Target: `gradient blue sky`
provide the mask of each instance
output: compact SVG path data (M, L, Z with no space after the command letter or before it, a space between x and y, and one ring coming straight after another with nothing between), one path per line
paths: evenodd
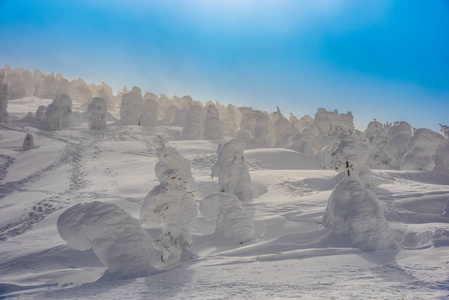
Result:
M287 117L289 111L298 116L309 114L313 116L317 108L336 109L342 112L352 111L357 129L364 130L368 122L374 118L383 121L408 121L415 127L424 127L439 130L438 123L449 124L449 0L443 0L276 0L186 0L182 1L92 0L62 1L0 0L0 65L8 64L14 68L24 67L63 74L68 79L82 78L89 82L99 83L103 80L116 90L126 86L140 85L142 90L181 96L186 94L204 102L209 100L251 106L256 109L274 111L277 104Z

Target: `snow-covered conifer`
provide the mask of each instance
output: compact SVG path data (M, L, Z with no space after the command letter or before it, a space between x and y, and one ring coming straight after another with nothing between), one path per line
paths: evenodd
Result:
M226 107L225 113L223 119L223 129L224 135L225 135L232 138L235 137L237 132L239 128L237 119L237 111L234 105L230 104Z
M149 275L155 271L152 265L153 255L153 248L150 235L142 228L140 221L134 218L124 210L113 204L96 201L87 203L79 203L69 208L60 215L57 222L58 231L62 239L66 241L69 246L77 250L87 250L92 248L102 263L106 265L111 275L120 278L129 278Z
M106 119L107 115L107 104L106 100L100 97L96 97L94 98L93 98L89 105L87 110L89 114L89 129L92 130L103 130L107 129L107 123Z
M348 236L354 245L365 251L370 251L395 248L396 244L394 240L382 210L379 205L377 196L370 190L364 186L357 176L346 176L333 190L328 202L325 213L323 217L323 223L327 227L332 229L338 236Z
M250 141L246 143L246 148L264 148L271 147L273 143L271 131L271 122L270 117L267 113L260 111L255 111L250 117L250 122L248 123L255 125L251 131L253 137Z
M0 123L4 123L9 121L9 116L7 110L7 108L9 97L8 87L6 83L4 83L4 76L3 70L1 74L0 72Z
M159 124L158 121L158 104L155 100L151 98L147 98L145 102L145 104L142 109L142 114L140 124L143 126L155 126ZM150 95L151 96L146 96L148 97L152 96Z
M441 128L440 129L440 130L447 139L449 139L449 126L445 125L439 124Z
M407 147L409 140L412 135L412 128L410 124L406 122L397 122L391 127L389 129L387 133L387 145L385 149L385 153L389 159L389 164L392 168L399 169L401 166L404 155L407 153Z
M366 177L364 161L366 160L368 151L367 142L365 149L360 150L360 142L352 135L345 135L332 155L332 164L336 171L345 171L345 177L333 190L328 202L325 213L323 217L323 223L328 227L334 230L337 235L342 235L349 236L354 245L365 251L395 248L395 242L389 229L382 210L379 205L377 196L367 188L367 184L361 180L360 172Z
M238 130L236 134L236 139L238 139L246 143L247 142L251 140L253 138L250 131L243 129L239 130Z
M57 96L56 99L59 99L62 112L61 122L62 128L69 128L73 126L73 118L72 105L72 101L69 95L65 93L64 93Z
M434 169L435 165L435 158L437 150L443 144L447 143L447 141L442 135L435 132L429 129L421 128L423 129L415 129L413 134L410 138L407 147L407 152L404 157L402 162L401 169L408 170L425 170L429 171Z
M275 116L273 120L274 124L273 125L273 134L275 142L274 147L287 147L291 146L293 136L297 134L298 130L283 116L281 112L278 107L278 111L271 115Z
M253 192L250 186L251 180L248 168L245 162L243 153L246 144L242 141L237 139L232 139L226 143L220 144L217 150L217 160L212 169L212 175L218 177L218 181L221 188L221 192L224 192L234 194L239 200L248 200L253 198Z
M37 110L35 114L35 118L36 122L41 123L39 122L44 122L45 118L45 114L47 107L43 105L40 105Z
M22 148L25 151L30 150L35 148L33 135L31 133L27 133L27 134L24 140Z
M203 107L197 102L191 105L184 124L182 133L185 140L201 140L203 137L203 130L204 132L203 123L203 116L204 112Z
M191 249L193 239L192 238L191 231L196 221L198 213L198 207L194 198L188 187L188 183L192 181L191 175L190 166L175 149L168 145L168 143L163 136L157 136L155 141L160 147L158 151L158 155L159 161L155 168L155 172L160 182L160 184L153 188L147 196L142 206L140 213L140 219L149 226L156 226L163 225L162 233L156 241L155 247L162 250L162 254L161 261L168 265L175 263L181 259L187 259L193 256Z
M139 125L140 123L141 113L143 104L143 100L140 87L134 86L130 92L123 94L122 98L120 111L121 123L124 125Z
M45 113L45 125L47 130L60 130L63 128L62 125L62 113L63 113L60 101L59 99L55 99L52 103L47 106Z
M223 130L218 109L213 104L209 104L206 108L206 114L205 118L204 127L203 139L208 140L218 140L223 139Z
M387 145L387 136L388 126L378 122L375 118L374 120L369 123L364 133L365 138L369 144L369 155L367 163L371 168L382 169L388 167L388 157L385 152Z
M252 219L244 209L236 196L229 193L219 192L207 196L201 201L199 206L201 214L205 217L206 220L211 221L216 220L216 232L237 243L242 243L254 239L255 229Z

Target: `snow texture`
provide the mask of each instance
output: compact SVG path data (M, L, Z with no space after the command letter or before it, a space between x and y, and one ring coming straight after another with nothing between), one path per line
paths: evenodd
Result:
M352 176L348 176L337 185L333 190L328 202L325 213L323 217L323 223L327 227L331 228L339 236L348 236L356 247L364 251L371 251L396 248L396 245L384 216L382 209L379 205L377 196L371 191L367 189L357 177Z
M217 150L217 160L212 169L213 176L217 176L219 184L221 188L221 192L224 192L234 194L239 200L248 200L253 198L253 192L250 186L251 184L251 178L243 155L245 144L241 140L233 139L226 143L220 144Z
M89 105L87 110L89 114L89 129L92 130L106 130L107 128L107 119L106 121L107 113L107 104L106 100L100 97L96 97L94 98L93 98Z
M216 220L216 232L220 234L227 239L240 244L254 239L255 229L252 219L244 209L239 200L235 195L222 192L207 195L200 203L199 209L201 213L205 218L207 220L211 221Z
M27 134L24 140L22 148L25 151L30 150L35 148L33 135L31 133L27 133Z
M204 124L204 128L203 139L206 140L219 140L223 139L223 128L218 109L212 104L211 104L206 107L206 118Z
M182 135L185 140L199 140L203 139L203 130L204 132L203 123L203 108L199 103L194 103L190 106L183 128Z
M142 112L143 101L141 91L139 87L134 86L131 91L131 92L123 94L121 102L120 114L121 120L122 125L139 125Z
M65 211L59 217L57 221L57 226L60 237L67 242L69 246L77 250L87 250L92 248L95 253L103 264L107 266L109 271L114 277L123 278L131 278L135 277L146 276L154 272L155 269L152 267L153 249L150 236L143 230L139 221L117 206L113 204L96 201L93 202L76 204Z

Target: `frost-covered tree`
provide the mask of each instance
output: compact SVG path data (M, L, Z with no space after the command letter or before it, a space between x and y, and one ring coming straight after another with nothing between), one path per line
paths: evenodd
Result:
M159 124L158 121L158 104L155 99L150 98L145 99L145 104L142 109L142 115L140 123L143 126L156 126ZM151 96L146 96L149 97Z
M168 107L164 114L163 118L160 122L161 125L171 125L174 123L176 114L177 114L178 110L178 108L174 105L172 105Z
M244 153L245 144L243 141L236 139L232 139L226 143L220 144L217 150L217 160L212 169L212 176L218 177L218 181L221 188L221 192L224 192L234 194L239 200L248 200L253 198L253 192L250 186L251 182L249 171L244 159Z
M392 168L399 169L401 166L404 155L407 153L407 147L409 140L412 135L412 128L410 124L406 122L397 122L391 127L389 129L387 133L387 145L385 149L385 153L389 160L389 164Z
M5 81L8 85L9 95L9 99L12 100L16 99L20 99L24 97L27 97L26 87L24 82L20 73L16 72L14 72L9 74L5 77Z
M45 121L44 119L45 126L47 130L59 130L63 129L62 124L62 115L63 113L60 101L59 99L55 99L52 103L47 106L45 113Z
M143 101L141 90L139 87L134 86L131 92L123 94L121 102L120 114L121 120L122 125L139 125L142 111Z
M6 83L4 83L4 79L5 75L4 76L3 70L1 74L0 72L0 123L10 122L9 121L9 116L7 110L8 100L9 102L9 96L8 87Z
M107 113L107 105L106 100L100 97L94 97L88 106L87 112L89 113L89 129L92 130L103 130L107 129L107 119L106 121Z
M407 152L404 156L402 164L400 169L409 170L423 170L429 171L435 169L435 160L437 149L442 145L446 144L447 140L441 135L429 129L415 129L412 136L410 138L407 147Z
M250 117L250 121L251 127L254 125L253 129L251 131L253 138L245 144L247 149L258 148L265 148L273 146L273 141L271 131L271 122L270 117L268 114L261 111L255 111Z
M229 193L219 192L206 196L200 203L199 209L204 218L209 221L216 220L216 232L226 238L236 243L243 243L254 239L255 229L254 224L252 219L244 209L238 198L234 195Z
M223 129L224 135L229 137L231 138L235 137L237 132L239 128L238 123L237 110L235 106L231 104L229 104L226 108L225 113L223 119Z
M59 99L62 112L61 124L63 128L69 128L73 126L73 119L72 104L72 100L68 94L63 93L63 94L58 95L56 99Z
M328 202L323 219L323 223L327 227L332 229L337 235L349 237L354 245L365 251L395 248L395 242L390 231L377 197L372 191L368 189L359 176L360 168L363 167L363 159L366 158L366 154L360 157L360 146L356 139L351 135L345 135L337 148L333 154L333 159L332 163L336 170L345 172L345 177L333 190Z
M449 139L449 126L445 125L439 124L441 128L440 129L440 130L447 139Z
M22 148L25 151L30 150L35 148L33 135L31 133L27 133L27 134L24 140Z
M183 139L188 140L201 140L203 137L203 130L204 132L203 123L203 116L204 112L203 108L201 104L196 102L191 105L186 118L182 131Z
M302 131L294 135L292 138L291 148L294 150L302 153L315 155L321 150L320 145L317 144L316 137L319 133L319 130L315 126L311 126L311 127L303 129Z
M299 132L309 127L312 123L314 119L309 115L305 115L299 119L294 115L291 112L290 114L289 121Z
M388 157L385 152L387 145L387 137L388 125L384 125L375 119L369 123L364 133L364 136L367 141L369 145L369 155L367 163L371 168L384 169L388 167Z
M236 134L236 139L238 139L246 143L247 142L251 140L253 138L250 131L243 129L239 130L238 130Z
M218 109L213 104L209 104L206 108L206 114L205 118L204 127L203 139L208 140L218 140L223 139L223 130Z
M40 105L37 110L35 114L35 121L39 123L44 122L45 118L45 114L47 107L43 105Z
M157 136L155 142L159 144L158 155L159 161L155 168L155 172L160 184L153 188L147 196L142 206L140 213L140 219L146 224L151 227L163 225L162 233L156 241L155 247L162 250L161 261L167 265L171 265L182 259L188 259L194 256L191 251L192 241L193 241L191 231L197 219L198 211L198 207L192 193L188 188L188 184L193 180L191 176L190 163L183 158L173 147L169 146L165 138L161 136Z
M57 228L61 238L67 242L70 247L80 251L92 249L102 263L108 267L108 271L113 277L122 278L130 278L150 275L156 271L152 264L154 252L150 236L142 227L140 221L134 218L124 210L113 204L96 201L87 203L79 203L69 208L60 215L57 221Z
M282 114L278 107L276 113L272 114L272 118L274 115L273 123L274 121L273 128L273 134L275 142L274 147L287 147L291 146L293 136L299 132Z

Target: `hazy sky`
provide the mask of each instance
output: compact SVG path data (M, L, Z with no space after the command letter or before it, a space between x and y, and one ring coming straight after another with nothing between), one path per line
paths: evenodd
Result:
M342 112L352 111L357 128L364 130L368 122L375 117L381 121L408 121L414 126L439 130L438 123L449 124L449 0L443 0L271 0L178 0L139 1L133 0L47 0L43 1L21 0L0 0L0 65L8 64L14 68L24 67L63 74L68 79L81 77L89 83L105 81L116 90L136 85L145 90L168 95L190 95L196 100L206 101L210 100L247 106L272 112L278 105L286 116L291 112L298 116L309 114L313 116L319 107Z

